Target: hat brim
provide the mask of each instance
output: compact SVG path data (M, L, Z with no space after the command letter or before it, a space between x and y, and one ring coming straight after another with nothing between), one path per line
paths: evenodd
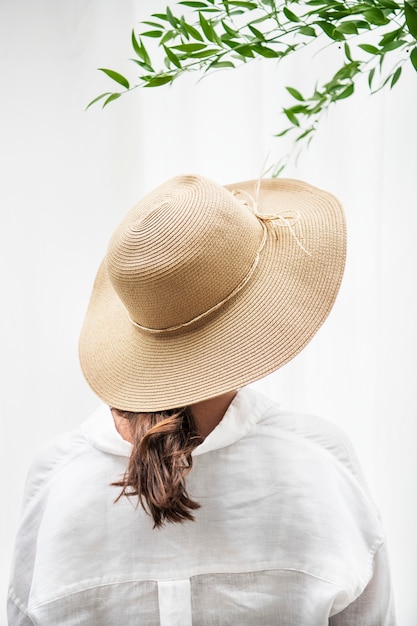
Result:
M134 326L112 285L103 262L97 276L80 339L79 349L81 366L87 381L95 393L110 406L125 410L143 412L186 406L240 387L271 373L292 359L307 345L329 314L339 289L344 269L346 252L346 227L342 208L336 197L303 182L287 179L264 179L261 184L258 201L260 211L266 213L298 211L301 230L277 226L277 237L270 228L255 272L242 290L202 322L181 331L153 334ZM228 190L239 189L255 195L257 180L226 186Z

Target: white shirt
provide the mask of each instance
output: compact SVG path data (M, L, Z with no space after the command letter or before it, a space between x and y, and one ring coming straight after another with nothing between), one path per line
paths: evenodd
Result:
M196 521L153 529L152 519L126 498L114 503L120 489L109 485L123 474L132 447L115 430L109 407L102 406L76 431L55 442L34 464L29 474L10 587L9 626L94 626L224 626L391 626L395 624L383 533L378 515L365 487L356 461L345 436L333 425L314 417L283 412L275 403L247 387L239 391L219 425L193 453L194 466L187 479L188 493L202 505L195 513Z

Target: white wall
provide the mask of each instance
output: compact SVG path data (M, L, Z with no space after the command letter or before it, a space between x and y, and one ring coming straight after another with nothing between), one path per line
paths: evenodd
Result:
M98 402L82 379L78 366L77 340L95 272L104 253L109 235L130 206L150 189L172 175L185 172L199 172L225 183L257 177L268 150L276 157L285 145L270 136L279 128L278 83L301 87L309 82L309 54L277 70L274 62L255 63L230 74L221 72L197 84L195 77L186 77L171 87L140 91L103 111L97 108L84 112L85 103L109 86L107 79L94 70L98 67L128 68L130 30L136 20L166 3L153 0L70 0L0 0L0 74L2 87L0 123L1 219L0 234L2 301L1 311L0 474L3 493L0 578L3 605L13 539L17 523L24 479L31 457L53 435L76 426ZM287 407L314 412L341 425L353 440L381 511L388 536L400 625L416 626L417 602L414 586L417 579L416 428L417 268L415 176L417 171L415 110L417 77L411 66L392 93L368 98L365 93L340 104L329 114L309 152L285 174L303 179L334 192L345 204L349 227L349 258L342 292L326 325L298 358L258 385ZM323 74L334 60L321 54L314 62Z

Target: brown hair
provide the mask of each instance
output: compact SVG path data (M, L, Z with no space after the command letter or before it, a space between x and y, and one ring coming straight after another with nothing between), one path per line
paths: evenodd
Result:
M197 432L194 420L189 408L171 409L159 412L139 413L117 410L118 414L129 421L133 447L126 471L121 480L111 484L123 488L116 501L123 496L138 496L138 501L146 512L152 516L156 528L162 527L165 522L175 523L194 519L192 511L200 507L199 503L191 499L186 490L185 477L190 472L193 462L191 454L193 450L202 440Z

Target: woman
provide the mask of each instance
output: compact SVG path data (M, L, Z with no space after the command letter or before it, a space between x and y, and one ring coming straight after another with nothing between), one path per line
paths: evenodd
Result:
M114 234L96 280L80 341L81 365L87 381L104 404L77 431L52 444L30 470L10 589L9 622L12 626L78 624L125 625L342 626L395 625L383 532L348 441L335 427L314 417L289 413L245 386L285 364L308 343L330 312L342 278L345 258L345 226L341 206L332 195L296 180L249 181L225 188L200 176L184 176L170 180L140 201L128 214Z

